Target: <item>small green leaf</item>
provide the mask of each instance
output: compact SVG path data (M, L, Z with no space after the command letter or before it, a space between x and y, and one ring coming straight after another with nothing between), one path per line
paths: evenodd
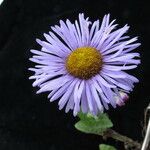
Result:
M100 144L99 146L99 150L118 150L114 147L109 145L104 144Z
M111 121L108 117L106 113L105 115L104 113L97 116L96 117L91 115L92 114L87 114L79 113L78 115L80 119L80 121L79 121L75 124L75 128L85 133L97 134L101 134L109 128L111 128L113 125Z

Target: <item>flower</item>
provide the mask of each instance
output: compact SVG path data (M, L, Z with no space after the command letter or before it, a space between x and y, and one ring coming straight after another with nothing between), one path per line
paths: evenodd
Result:
M123 71L128 70L138 67L137 66L140 62L139 58L139 53L133 52L134 49L138 47L141 43L134 43L137 41L137 37L131 38L128 36L124 35L128 30L130 26L126 25L120 29L115 30L117 24L114 24L115 20L110 22L110 15L105 15L100 25L99 19L93 23L89 21L89 18L84 18L84 14L79 14L79 21L76 20L74 24L67 19L66 22L60 20L60 25L52 26L49 34L43 34L47 41L35 40L42 46L41 50L30 50L34 55L29 59L37 64L34 68L28 68L36 73L28 79L35 79L33 86L37 86L40 88L36 93L49 92L48 98L52 101L58 100L59 109L65 108L65 112L72 110L75 117L80 110L84 113L89 113L96 115L104 111L104 108L109 110L109 105L110 103L115 109L117 105L122 105L127 98L127 93L133 90L134 84L139 80L133 76Z
M129 96L127 95L128 94L122 91L119 91L119 95L115 95L114 98L116 100L116 104L119 106L121 106L125 105L124 101L125 103L129 98Z

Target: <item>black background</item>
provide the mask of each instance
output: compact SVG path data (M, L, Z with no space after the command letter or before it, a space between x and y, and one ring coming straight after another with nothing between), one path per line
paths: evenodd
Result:
M130 99L125 106L114 110L112 109L108 112L114 123L114 128L118 131L134 139L141 141L143 137L141 132L142 126L144 108L148 105L150 97L149 91L150 75L149 77L150 65L150 13L148 0L127 0L123 1L107 0L38 0L4 0L3 4L0 7L0 150L98 150L98 144L106 141L102 141L100 137L93 135L88 135L79 132L74 128L74 124L78 119L73 117L71 113L65 114L64 111L59 111L58 108L57 103L51 103L50 104L46 94L35 95L36 89L31 86L32 82L27 79L32 73L27 70L33 64L27 60L31 57L30 48L41 48L35 43L35 38L43 38L43 32L49 32L51 24L52 25L58 24L59 19L64 19L68 18L73 21L77 17L79 12L83 12L93 20L98 18L102 18L105 13L110 13L113 20L115 17L120 25L127 23L131 26L130 32L129 33L134 36L139 36L139 40L142 44L138 50L140 52L142 63L133 73L140 79L140 83L136 85L135 89L130 95ZM108 142L116 146L119 150L123 150L122 145L110 140Z

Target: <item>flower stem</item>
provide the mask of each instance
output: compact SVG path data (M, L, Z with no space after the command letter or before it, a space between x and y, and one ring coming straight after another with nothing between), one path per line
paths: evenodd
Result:
M126 148L135 148L137 150L141 150L141 144L136 141L132 140L132 139L127 137L127 136L122 135L119 133L111 129L107 129L102 135L100 132L99 136L100 135L105 139L109 138L110 137L118 141L123 142Z
M148 146L150 139L150 118L149 121L146 134L145 137L142 147L142 149L140 150L145 150L149 147Z
M142 149L140 150L147 150L150 145L150 116L149 119L148 123L145 137L142 145ZM146 110L145 115L145 123L144 127L146 130L146 128L147 120L146 122L147 118L148 111L150 111L150 103Z

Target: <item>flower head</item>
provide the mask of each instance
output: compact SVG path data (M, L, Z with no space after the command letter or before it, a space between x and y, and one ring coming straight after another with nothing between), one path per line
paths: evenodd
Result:
M128 97L126 93L132 91L135 82L139 80L133 76L123 71L128 70L138 67L137 66L140 62L139 58L139 53L133 52L134 49L138 47L141 43L135 43L138 37L130 38L124 35L128 30L130 26L126 25L120 29L115 30L117 24L114 24L115 20L110 22L110 15L105 15L100 25L100 20L91 23L88 18L84 18L84 14L79 14L79 21L77 21L73 24L67 18L66 22L60 20L60 24L50 28L52 29L48 34L43 34L47 41L36 40L42 46L41 50L30 50L34 55L30 60L36 63L35 68L28 68L36 73L29 79L35 79L33 86L37 86L40 88L36 93L49 92L48 98L52 101L58 100L59 110L65 107L65 111L73 110L73 114L76 115L80 110L84 113L91 113L96 115L104 110L109 108L110 103L114 108L118 105L122 105L127 98Z

